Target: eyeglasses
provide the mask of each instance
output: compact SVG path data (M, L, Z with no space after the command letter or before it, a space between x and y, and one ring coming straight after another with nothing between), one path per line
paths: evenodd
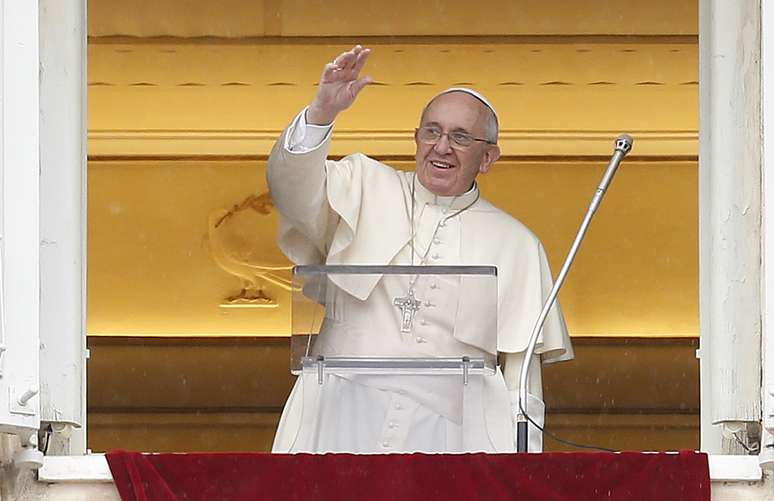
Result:
M450 146L455 149L464 150L470 147L475 142L484 142L488 144L497 144L484 138L477 138L467 133L458 131L444 132L440 128L429 126L424 126L415 129L419 141L425 144L433 145L438 143L443 135L447 136Z

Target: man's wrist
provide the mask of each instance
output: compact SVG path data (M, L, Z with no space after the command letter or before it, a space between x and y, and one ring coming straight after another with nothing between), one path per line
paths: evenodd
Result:
M306 121L308 125L328 126L333 123L337 115L337 113L318 109L314 104L314 103L308 107L306 111Z

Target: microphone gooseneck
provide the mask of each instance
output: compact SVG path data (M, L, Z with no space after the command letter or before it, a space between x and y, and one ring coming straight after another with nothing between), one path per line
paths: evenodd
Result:
M520 371L517 423L516 435L517 439L517 452L527 452L528 435L527 394L529 370L538 338L549 313L564 282L567 274L576 256L590 223L606 192L622 160L631 150L633 146L633 138L626 133L616 137L614 151L606 170L593 196L586 214L560 271L531 333Z

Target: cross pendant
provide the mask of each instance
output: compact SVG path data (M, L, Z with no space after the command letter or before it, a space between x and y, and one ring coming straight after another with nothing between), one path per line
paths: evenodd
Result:
M411 333L413 326L413 321L415 313L420 309L421 302L415 298L413 289L409 289L407 296L394 298L394 305L400 308L402 319L400 333Z

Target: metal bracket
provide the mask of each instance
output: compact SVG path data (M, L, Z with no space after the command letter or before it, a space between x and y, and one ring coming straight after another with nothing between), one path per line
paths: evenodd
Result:
M32 401L39 391L37 387L28 387L23 391L15 387L9 387L9 412L13 414L29 415L32 416L36 415L37 411L34 406L31 405Z
M496 366L494 361L488 361L481 358L472 358L467 356L457 357L415 358L387 357L376 358L370 357L329 357L319 356L315 358L307 357L302 358L303 371L307 373L313 372L317 377L318 384L324 384L326 370L335 373L366 374L379 374L383 375L400 374L423 375L462 375L464 385L468 384L470 377L479 375L490 376L496 374Z

